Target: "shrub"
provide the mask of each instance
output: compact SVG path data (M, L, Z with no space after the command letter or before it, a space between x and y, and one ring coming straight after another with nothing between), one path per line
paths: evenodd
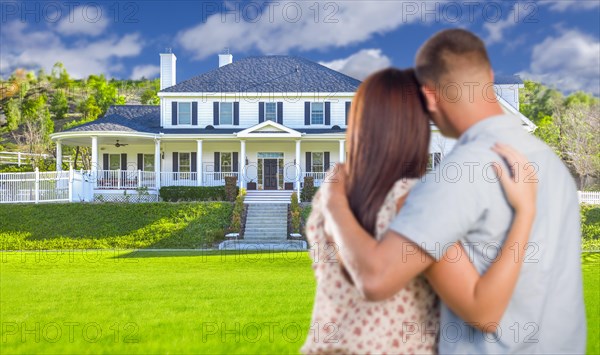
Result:
M167 187L160 187L159 194L162 200L168 202L191 201L228 201L226 193L226 186L169 186Z
M291 232L294 233L300 233L301 215L300 207L299 206L298 197L296 192L294 192L291 196L290 212L291 218Z
M582 242L582 248L585 250L600 250L600 207L583 204L580 209L581 213Z
M239 193L236 198L234 205L231 222L230 231L233 232L241 233L243 219L244 207L244 200L246 193L246 189L240 189Z
M311 202L316 190L314 186L314 178L309 176L305 176L307 177L304 177L304 182L303 187L301 191L301 196L300 196L303 202Z
M233 176L226 176L225 179L225 192L226 200L229 201L235 201L238 194L237 179L237 177Z

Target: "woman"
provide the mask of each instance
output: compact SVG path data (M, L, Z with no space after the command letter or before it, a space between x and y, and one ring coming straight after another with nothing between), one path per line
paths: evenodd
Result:
M311 255L317 283L317 290L309 336L301 350L304 353L435 353L439 326L439 312L436 292L452 310L468 322L475 319L474 314L484 309L495 309L494 316L499 320L509 301L508 293L492 293L492 288L479 286L492 284L497 288L512 290L516 283L516 276L506 277L501 268L514 257L514 253L502 253L482 277L466 258L443 259L427 270L426 274L413 279L406 287L389 299L379 302L368 302L352 284L343 267L337 259L335 245L326 242L322 213L319 209L318 192L307 225L307 237L313 248ZM354 98L347 131L348 151L346 168L348 199L353 212L364 228L380 239L384 235L390 222L400 209L408 191L426 171L429 157L430 127L418 83L412 70L399 70L390 68L373 74L362 83ZM527 243L535 209L535 184L521 184L514 182L504 174L500 178L508 199L517 213L505 243L506 249L518 242L521 246ZM527 159L507 147L499 146L494 149L509 162L520 162L519 167L523 168ZM445 263L452 263L452 270L461 274L460 287L456 287L441 271ZM489 332L495 330L495 324L480 324L479 329ZM465 253L461 245L457 244L447 254Z

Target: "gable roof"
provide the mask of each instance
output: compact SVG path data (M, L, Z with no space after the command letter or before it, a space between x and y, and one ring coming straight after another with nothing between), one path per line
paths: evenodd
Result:
M356 91L361 82L358 80L301 57L276 55L272 56L264 56L246 57L192 78L160 91L163 92L178 93L201 92L286 92L290 93L311 92L329 92L336 93Z
M241 131L236 134L236 136L241 138L246 137L284 137L297 138L301 137L301 132L298 131L272 121L268 120Z

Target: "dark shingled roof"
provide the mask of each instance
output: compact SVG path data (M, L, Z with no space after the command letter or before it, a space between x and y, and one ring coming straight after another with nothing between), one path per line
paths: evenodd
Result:
M160 129L160 106L138 105L126 105L124 106L111 106L103 117L96 120L68 130L68 132L89 131L122 131L133 132L158 133Z
M517 75L495 75L494 82L494 84L499 85L500 85L523 84L523 80Z
M160 127L160 106L138 105L126 105L124 106L111 106L103 117L96 120L65 131L66 132L87 132L98 131L131 132L176 134L231 134L239 132L247 128L246 127L232 128L216 128L212 129L200 128L176 128L164 129ZM301 128L296 130L302 133L316 134L339 133L344 133L346 129L310 128Z
M316 63L300 57L299 56L265 56L247 57L197 76L165 89L160 92L243 92L285 92L289 93L308 92L354 92L359 87L360 81Z

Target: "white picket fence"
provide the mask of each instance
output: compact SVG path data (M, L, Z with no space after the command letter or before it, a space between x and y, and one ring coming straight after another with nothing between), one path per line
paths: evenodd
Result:
M598 191L578 191L579 202L581 203L592 204L597 205L595 204L600 204L600 192Z
M29 203L52 202L68 202L72 200L73 182L73 170L63 171L40 172L36 168L36 172L14 173L0 173L0 203Z
M48 154L38 154L18 152L0 152L0 165L15 165L19 166L32 164L30 162L36 158L41 158L45 159L49 158L53 158L53 156ZM63 155L62 159L63 163L71 163L71 155Z

